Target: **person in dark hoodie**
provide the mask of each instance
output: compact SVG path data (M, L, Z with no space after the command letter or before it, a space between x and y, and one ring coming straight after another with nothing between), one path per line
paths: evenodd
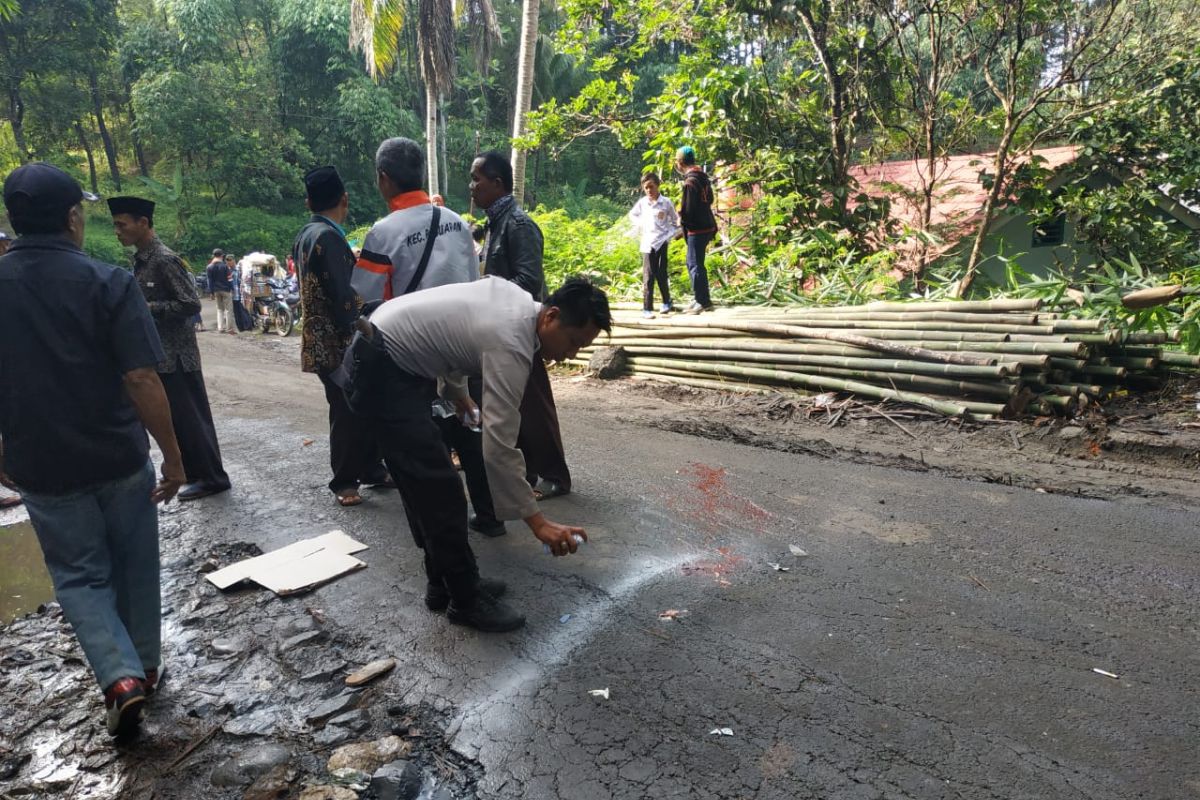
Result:
M697 165L695 150L688 145L677 150L676 167L683 177L679 218L686 241L686 264L694 295L694 302L685 309L685 313L695 314L712 309L705 263L705 250L716 234L716 222L712 211L713 191L710 177Z

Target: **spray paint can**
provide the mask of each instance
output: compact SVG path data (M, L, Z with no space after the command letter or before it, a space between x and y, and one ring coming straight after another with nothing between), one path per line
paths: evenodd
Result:
M577 545L583 545L586 541L581 535L577 534L573 534L572 537ZM545 554L551 554L552 552L550 546L547 544L543 543L543 550Z

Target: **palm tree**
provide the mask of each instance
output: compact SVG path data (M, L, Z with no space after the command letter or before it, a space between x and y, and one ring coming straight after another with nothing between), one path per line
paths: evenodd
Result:
M513 126L513 140L517 139L525 133L525 118L530 110L534 79L534 68L539 24L540 0L523 0L522 28L519 53L517 88ZM513 171L513 193L519 202L523 200L525 180L526 152L514 145L511 156Z
M439 99L452 90L456 55L454 20L463 15L474 36L473 49L481 70L486 70L494 44L499 40L499 28L491 0L465 0L465 8L455 8L454 0L416 0L417 45L419 69L426 91L425 122L429 194L440 193L437 140ZM350 47L363 53L369 75L377 80L391 72L399 61L399 37L411 9L410 0L351 0Z

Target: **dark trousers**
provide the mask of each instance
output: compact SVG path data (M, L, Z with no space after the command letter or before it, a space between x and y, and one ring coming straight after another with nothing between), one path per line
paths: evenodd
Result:
M708 244L712 241L714 233L707 233L687 234L686 239L686 264L693 291L695 302L706 307L711 305L707 272L705 264L705 254Z
M383 483L387 477L387 472L383 465L371 422L351 411L340 388L326 375L318 375L323 385L329 407L330 445L330 460L333 477L328 485L330 490L336 494L341 491L351 489L355 490L362 484Z
M516 445L524 455L528 480L534 485L539 478L558 483L569 490L571 486L571 477L565 458L558 419L549 377L543 361L535 353L532 366L520 407L521 421Z
M664 305L671 305L667 257L667 253L670 242L668 241L658 248L643 254L643 308L648 311L653 310L654 284L657 283Z
M175 372L159 373L171 411L173 426L180 449L186 478L189 483L203 483L212 487L229 488L230 482L223 465L201 370L186 373L178 363Z
M389 358L384 357L373 363L371 410L358 409L368 416L387 467L397 484L415 543L423 550L426 573L430 582L444 584L457 604L468 604L474 600L478 576L475 559L467 538L467 509L462 484L453 466L439 430L431 417L431 405L436 393L436 382L402 372Z
M461 424L456 417L449 418L435 418L446 446L457 452L466 480L467 490L473 510L479 521L486 524L496 521L495 513L482 450L482 434L472 430ZM476 379L470 379L470 394L477 404L481 402L480 382Z

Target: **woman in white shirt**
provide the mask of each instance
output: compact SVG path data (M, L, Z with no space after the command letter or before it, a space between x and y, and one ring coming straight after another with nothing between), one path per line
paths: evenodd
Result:
M643 177L641 183L645 196L639 199L629 214L640 230L640 251L643 256L643 317L653 317L654 282L657 282L662 298L661 313L667 313L673 310L670 298L667 252L670 241L678 235L680 231L677 215L672 203L659 192L660 179L656 173L648 172Z

